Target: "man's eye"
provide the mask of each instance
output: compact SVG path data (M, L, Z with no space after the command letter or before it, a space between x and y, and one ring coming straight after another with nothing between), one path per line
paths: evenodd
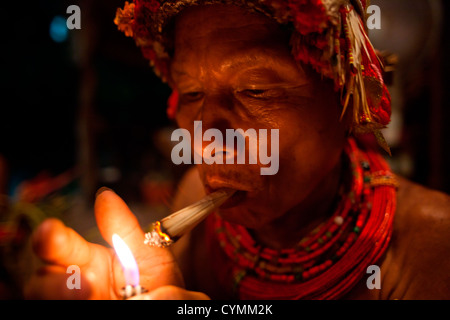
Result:
M246 90L241 90L239 93L252 98L266 98L270 96L269 92L268 90L258 89L244 89Z
M181 96L183 101L187 102L191 102L199 100L203 98L203 92L197 91L199 92L191 92L183 93Z

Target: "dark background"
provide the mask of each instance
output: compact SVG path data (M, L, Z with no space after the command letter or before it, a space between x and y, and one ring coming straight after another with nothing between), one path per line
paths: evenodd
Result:
M134 45L133 40L122 35L113 23L116 8L123 5L122 1L35 1L18 11L15 3L10 5L2 19L2 46L3 50L1 86L3 99L0 116L0 153L6 158L9 169L7 188L11 194L22 179L30 179L44 169L55 175L75 166L81 170L81 176L89 175L81 185L88 195L102 182L98 172L102 168L112 166L120 171L123 182L134 173L152 166L157 159L157 154L151 155L153 132L169 124L165 112L166 100L170 91L155 75ZM49 29L53 18L58 15L67 18L66 9L72 3L81 7L81 30L70 30L68 39L60 44L50 38ZM152 163L144 164L144 158Z

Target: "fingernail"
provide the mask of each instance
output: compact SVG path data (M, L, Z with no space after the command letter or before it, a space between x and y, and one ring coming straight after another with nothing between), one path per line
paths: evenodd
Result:
M95 197L97 198L99 195L105 191L109 191L114 192L113 190L107 187L104 186L99 189L98 190L96 193Z

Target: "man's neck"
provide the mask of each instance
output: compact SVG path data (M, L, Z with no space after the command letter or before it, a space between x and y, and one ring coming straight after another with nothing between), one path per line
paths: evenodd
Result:
M252 234L259 243L274 249L290 248L295 246L298 242L321 223L327 220L333 213L336 207L338 199L338 193L342 180L342 173L346 170L341 156L341 159L332 171L318 185L305 200L300 203L280 218L263 227L256 230L252 230Z

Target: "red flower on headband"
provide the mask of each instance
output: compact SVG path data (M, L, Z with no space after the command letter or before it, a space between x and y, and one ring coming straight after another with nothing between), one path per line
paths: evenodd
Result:
M147 9L154 13L159 9L160 5L160 3L156 0L150 0L152 1L144 2L143 4Z
M145 59L147 59L153 63L157 58L155 51L154 52L153 47L141 47L141 51Z
M135 5L134 16L135 20L133 28L135 36L135 40L138 47L147 47L152 45L153 39L148 26L151 24L151 10L154 10L152 6L150 6L148 2L142 1L135 1ZM152 1L157 2L156 0L151 1Z
M329 19L326 13L325 8L321 0L308 1L306 0L288 0L288 6L294 19L294 24L298 32L299 32L303 35L307 35L315 32L320 33L323 29L327 27L327 23Z
M126 0L124 7L124 9L118 8L116 12L116 16L114 20L114 22L118 27L119 30L123 32L127 37L131 37L134 35L133 31L134 15L134 11L135 7L134 3L130 3Z
M289 0L285 1L275 0L269 0L265 3L274 10L274 16L280 21L292 21L298 32L304 35L316 32L321 32L327 25L329 19L326 13L326 10L321 0Z

